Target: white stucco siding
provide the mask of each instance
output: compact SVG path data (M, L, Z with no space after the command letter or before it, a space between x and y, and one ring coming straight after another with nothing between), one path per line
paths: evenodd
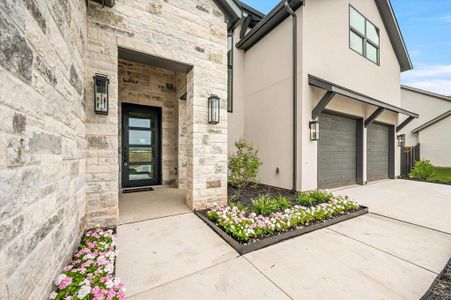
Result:
M262 160L263 164L259 172L258 179L261 183L287 188L292 187L292 109L292 24L291 18L288 18L263 39L244 54L244 65L245 79L243 97L245 111L244 136L259 149L259 155ZM276 175L276 168L281 171Z
M426 159L431 161L434 166L445 167L451 167L451 116L450 116L422 130L418 134L420 146L420 153L421 159Z
M245 53L234 46L233 47L233 111L228 113L228 153L229 155L235 152L234 145L235 141L244 136L245 108L244 109L245 95L244 89L245 85L244 64ZM240 25L234 32L233 44L235 45L239 38L241 27Z
M435 97L402 88L401 89L401 106L405 109L415 112L419 114L419 118L415 119L400 131L399 134L406 134L406 145L413 146L419 142L417 134L412 133L412 130L433 119L445 112L451 109L451 100L449 101ZM406 117L400 117L401 121Z

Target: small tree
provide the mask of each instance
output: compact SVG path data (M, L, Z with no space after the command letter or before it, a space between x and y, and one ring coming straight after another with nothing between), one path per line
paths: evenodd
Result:
M247 187L251 183L255 182L259 167L263 164L257 155L258 151L252 144L248 143L245 139L242 138L235 142L235 146L237 150L235 155L232 155L229 159L229 182L234 186L240 189Z
M433 174L434 169L430 161L428 160L420 160L415 163L414 167L410 173L409 176L412 178L417 178L421 180L428 180Z

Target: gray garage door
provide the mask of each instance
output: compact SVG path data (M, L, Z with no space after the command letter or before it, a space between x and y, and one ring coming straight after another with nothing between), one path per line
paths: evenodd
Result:
M334 115L326 114L322 113L319 118L320 126L320 138L318 146L318 188L332 188L342 186L351 185L356 183L356 164L357 157L356 144L357 124L356 120Z
M370 181L385 179L389 178L389 133L390 127L381 124L371 123L367 128L367 180Z

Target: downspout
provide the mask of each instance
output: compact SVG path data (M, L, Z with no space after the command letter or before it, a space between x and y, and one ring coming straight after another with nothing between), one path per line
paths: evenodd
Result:
M293 146L293 172L292 191L294 194L297 190L297 18L296 14L293 10L289 5L288 0L286 0L285 5L286 10L292 17L292 54L293 68L292 72L293 82L292 81L293 89L293 130L292 128L293 134L292 140Z

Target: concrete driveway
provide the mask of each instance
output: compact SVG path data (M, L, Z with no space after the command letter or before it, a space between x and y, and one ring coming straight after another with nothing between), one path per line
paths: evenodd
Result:
M343 190L337 192L350 194L358 201L369 206L372 213L241 256L192 213L172 215L119 226L117 274L127 286L127 296L132 299L320 299L328 298L339 299L417 299L421 297L444 266L451 255L451 236L446 218L451 204L451 190L438 185L394 180ZM436 217L430 221L420 209L426 207L418 195L427 195L427 201L443 207L428 207ZM404 208L405 198L413 203L411 208ZM383 203L389 203L393 210L386 210Z

